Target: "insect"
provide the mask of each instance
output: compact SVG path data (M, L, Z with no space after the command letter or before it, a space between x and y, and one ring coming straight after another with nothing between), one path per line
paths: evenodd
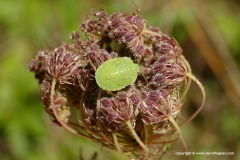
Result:
M140 70L140 66L137 64L133 63L133 62L130 58L126 57L117 57L119 58L110 59L101 64L96 71L95 75L96 81L99 87L105 90L110 91L115 91L120 90L125 87L129 85L130 85L136 81L138 73Z

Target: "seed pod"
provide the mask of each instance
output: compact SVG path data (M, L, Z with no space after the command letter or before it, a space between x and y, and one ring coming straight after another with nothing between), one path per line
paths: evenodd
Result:
M130 58L124 57L119 57L117 58L111 59L106 61L102 64L100 65L95 74L96 81L99 87L105 90L110 91L115 91L120 90L125 87L134 83L137 78L138 72L140 71L140 67L138 64L134 64L132 60Z

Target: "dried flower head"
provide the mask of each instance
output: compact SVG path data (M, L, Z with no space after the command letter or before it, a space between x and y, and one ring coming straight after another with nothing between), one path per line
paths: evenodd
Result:
M80 26L80 28L88 39L83 41L79 33L73 32L70 38L74 41L70 44L64 44L54 50L42 51L29 63L29 70L35 73L40 85L40 96L47 113L51 116L52 121L62 126L74 134L83 136L99 143L106 147L116 150L123 154L128 153L129 156L138 159L146 159L163 155L166 148L169 144L180 138L185 146L178 123L180 120L179 116L192 79L198 84L203 95L203 100L198 110L191 116L187 120L182 122L184 124L191 120L199 112L203 105L205 98L204 90L201 84L191 73L190 66L182 54L182 50L176 40L161 32L159 28L150 26L149 28L146 21L139 14L118 12L108 16L105 10L91 13ZM116 60L117 63L105 65ZM128 59L130 63L124 61ZM126 81L127 77L130 82Z

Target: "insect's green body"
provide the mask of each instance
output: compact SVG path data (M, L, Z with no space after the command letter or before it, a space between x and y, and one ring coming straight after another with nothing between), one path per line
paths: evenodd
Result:
M134 64L132 60L130 58L126 57L120 57L112 59L106 61L102 64L100 65L95 74L96 81L99 87L105 90L110 91L115 91L120 90L125 87L129 85L130 85L136 81L139 70L140 72L140 67L138 64Z

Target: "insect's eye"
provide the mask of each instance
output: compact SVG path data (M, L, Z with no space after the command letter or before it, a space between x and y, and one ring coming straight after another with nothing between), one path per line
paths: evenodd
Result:
M136 81L138 73L140 70L140 66L137 64L133 63L133 62L130 58L126 57L119 57L117 58L111 59L106 61L97 68L95 75L96 81L99 87L105 90L111 91L115 91L120 90L125 87L129 85L130 85Z

